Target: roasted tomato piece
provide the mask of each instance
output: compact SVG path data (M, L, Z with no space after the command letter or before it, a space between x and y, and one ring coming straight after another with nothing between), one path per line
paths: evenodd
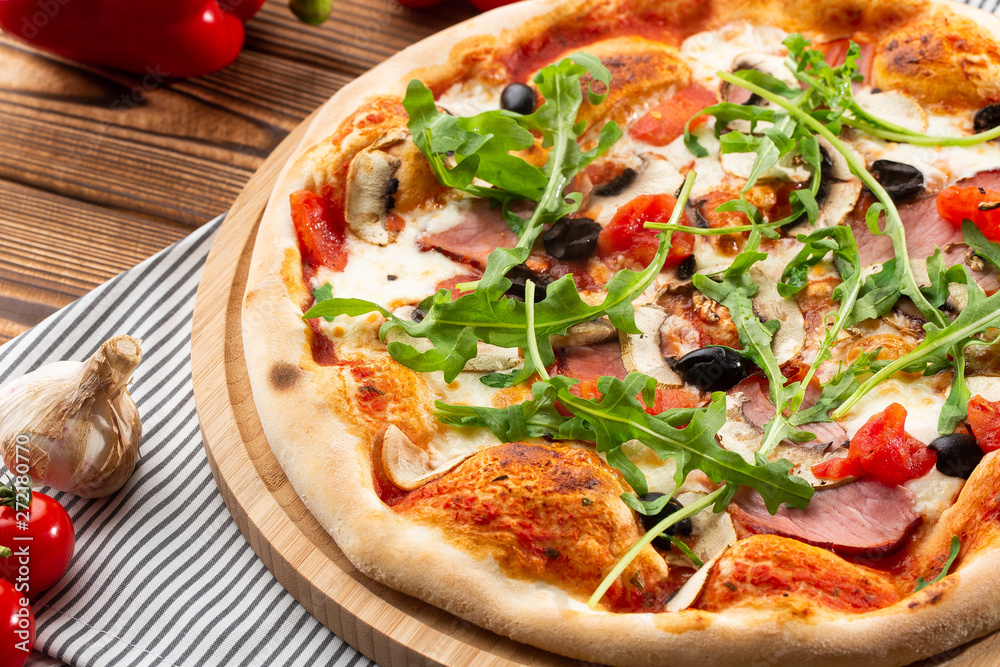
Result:
M986 454L1000 448L1000 403L988 401L977 395L970 400L968 406L968 421L979 446Z
M677 201L672 195L662 194L660 195L642 195L628 202L618 210L610 222L601 232L598 238L597 256L603 258L607 258L617 255L626 257L643 267L648 266L654 259L658 246L658 230L644 228L644 222L668 222ZM673 233L671 240L672 245L665 262L665 267L676 266L693 253L694 235L683 233ZM689 222L686 214L682 214L680 224L687 226Z
M342 210L325 191L323 195L306 190L301 190L290 194L290 204L293 223L299 238L301 247L306 256L306 260L316 266L325 266L335 271L343 271L346 266L348 258L344 243L345 239L346 222Z
M897 403L892 403L883 411L871 417L859 430L851 441L848 459L833 459L812 467L812 471L817 477L830 478L840 478L848 475L861 476L865 474L888 486L894 486L925 475L936 463L937 454L905 431L906 408Z
M716 104L717 100L713 92L699 85L695 84L682 89L647 113L636 122L628 132L634 138L656 146L663 146L669 144L683 134L685 126L690 119L703 109ZM691 128L695 129L705 124L708 120L708 116L700 116L691 123Z
M949 186L938 194L936 202L938 213L955 227L960 228L963 220L967 219L974 223L989 240L1000 241L1000 192L978 187Z

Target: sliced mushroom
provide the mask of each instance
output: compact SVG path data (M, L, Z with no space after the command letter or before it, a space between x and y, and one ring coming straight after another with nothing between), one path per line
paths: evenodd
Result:
M789 361L802 351L805 341L805 323L800 309L794 300L782 298L777 292L775 281L757 267L750 268L751 277L761 288L753 299L754 311L763 321L778 320L781 325L772 340L772 349L779 364Z
M466 363L462 370L472 372L496 372L514 369L522 364L522 358L518 348L505 348L481 342L477 342L477 355Z
M399 488L408 491L413 490L441 476L467 458L471 453L454 457L436 468L432 467L429 453L416 445L396 425L388 424L376 438L373 458L380 463L386 478Z
M643 305L635 308L635 318L636 326L642 333L637 335L624 332L618 332L622 348L622 362L628 372L639 372L654 378L658 383L668 387L681 387L684 383L680 376L669 367L660 350L660 329L668 314L662 308L652 305Z
M708 561L689 578L676 592L669 600L665 608L669 612L677 612L685 610L695 603L710 574L719 558L726 551L722 551L714 558Z
M390 199L399 183L391 176L402 163L399 159L380 149L402 140L407 134L397 131L386 135L370 146L358 152L348 166L345 202L345 218L353 233L368 243L384 246L395 241L397 232L387 226Z
M630 184L615 195L606 197L597 196L593 197L593 203L601 207L595 219L602 227L607 225L620 207L640 195L651 194L673 193L682 185L684 178L679 171L662 157L651 154L640 155L642 165L636 170L637 174L633 179Z
M818 441L798 443L784 441L777 446L771 460L785 459L794 464L791 474L803 479L815 488L831 488L857 479L852 476L836 479L826 479L818 478L810 471L813 466L828 460L845 456L847 449L840 447L834 447L829 443L823 443Z
M479 341L477 345L477 355L467 362L462 370L472 372L496 372L510 370L521 365L522 359L519 349L515 348L504 348ZM429 340L422 338L414 338L398 327L390 330L386 336L386 343L400 342L415 348L418 352L425 352L432 349L433 345ZM401 318L408 312L401 308L393 312ZM404 307L408 309L413 307Z
M723 448L737 453L749 463L754 463L754 454L761 446L763 439L763 431L745 416L743 407L750 399L740 391L726 395L727 419L718 432L720 444Z
M979 395L986 400L994 402L1000 401L1000 377L985 375L970 376L966 378L966 385L973 396Z
M919 133L926 133L928 126L928 117L924 108L912 97L904 92L894 91L886 91L875 93L868 91L860 91L855 94L855 99L862 109L875 117L887 120L906 129Z
M794 154L790 153L782 157L777 164L762 174L761 178L767 180L779 180L803 183L809 180L811 176L811 172L807 165ZM720 163L724 171L733 176L745 180L750 176L757 158L757 154L753 152L741 152L739 153L724 153L720 155ZM729 128L741 131L749 131L749 126L737 127L735 123L729 123ZM758 123L758 131L764 124Z
M551 337L552 346L556 349L561 349L586 346L610 341L617 337L619 332L606 318L579 323L568 328L566 335L556 335Z

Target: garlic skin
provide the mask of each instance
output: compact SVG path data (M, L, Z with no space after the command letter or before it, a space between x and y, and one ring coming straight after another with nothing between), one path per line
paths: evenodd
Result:
M140 341L127 335L118 335L105 342L86 362L61 361L47 364L0 387L0 455L13 474L31 476L35 484L43 484L87 498L105 497L120 489L134 472L142 430L140 415L126 387L132 374L142 359Z

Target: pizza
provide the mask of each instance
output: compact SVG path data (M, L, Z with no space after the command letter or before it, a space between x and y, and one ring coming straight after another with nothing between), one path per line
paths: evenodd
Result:
M367 576L518 641L581 660L610 665L701 664L901 665L949 649L1000 627L1000 361L1000 282L1000 26L994 17L955 3L914 0L611 0L547 0L518 4L481 16L413 46L344 88L317 113L294 159L284 167L261 221L243 304L243 342L255 405L273 452L296 491L354 565Z

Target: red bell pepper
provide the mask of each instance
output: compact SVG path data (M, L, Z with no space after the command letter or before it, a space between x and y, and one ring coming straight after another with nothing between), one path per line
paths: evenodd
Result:
M233 62L241 50L244 39L243 23L255 14L264 0L0 0L0 27L34 46L74 60L147 74L158 78L199 76L221 69Z

